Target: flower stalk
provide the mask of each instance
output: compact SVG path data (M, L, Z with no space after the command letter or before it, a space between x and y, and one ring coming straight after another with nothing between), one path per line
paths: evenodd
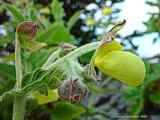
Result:
M49 70L53 68L57 65L62 64L65 60L70 59L71 60L72 59L73 60L81 56L82 56L82 55L97 49L99 47L100 43L100 41L96 42L93 42L82 46L78 48L64 56L65 57L60 58L48 66L43 66L42 69L47 70Z
M21 54L21 50L20 41L18 40L17 33L16 33L15 48L15 60L16 76L16 84L15 88L17 92L20 91L21 91L22 83L22 69ZM25 107L25 96L15 95L14 101L13 116L12 120L22 120L24 119Z

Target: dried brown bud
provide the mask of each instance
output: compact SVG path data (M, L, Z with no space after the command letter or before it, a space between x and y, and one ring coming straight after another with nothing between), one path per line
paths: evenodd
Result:
M84 98L87 93L88 89L87 88L82 82L77 79L73 80L67 80L63 81L63 82L58 89L58 91L60 98L65 99L63 100L68 100L72 102L79 102Z
M38 29L38 25L35 23L31 21L26 21L22 22L22 23L18 25L17 30L18 35L22 35L26 36L29 40L32 40L36 35Z
M60 45L60 47L63 51L65 55L66 54L75 49L77 47L73 45L68 43L64 43Z

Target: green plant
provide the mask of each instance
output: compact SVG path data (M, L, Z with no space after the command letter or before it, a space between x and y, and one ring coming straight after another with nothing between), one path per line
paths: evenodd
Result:
M23 74L25 74L23 71L22 67L22 63L21 56L22 52L21 51L26 48L25 45L28 47L26 42L21 42L24 41L31 42L32 45L32 41L33 39L34 41L35 31L36 33L36 28L31 26L35 26L34 22L26 21L21 23L20 23L16 31L16 42L15 57L16 77L16 84L15 89L12 90L16 93L14 93L14 103L13 120L22 120L24 119L25 105L27 95L32 92L39 89L40 87L45 85L50 79L49 80L49 75L57 69L57 68L62 70L63 72L67 77L67 79L73 79L82 80L82 78L80 75L83 69L79 65L79 63L75 61L78 57L99 47L100 47L101 49L101 45L99 46L100 42L90 43L74 50L66 55L62 56L64 57L57 58L57 60L53 61L55 56L55 52L51 55L43 66L31 74L31 78L28 77L24 79L31 79L30 83L23 86L22 87ZM38 46L41 43L35 42L37 43L33 43L33 44ZM29 32L28 31L28 29L25 28L29 26L33 29L29 29ZM101 54L103 51L99 53L97 52L95 55ZM70 86L74 88L71 83L67 85ZM53 86L55 87L51 89L55 89L59 86ZM35 80L33 79L36 75L37 77ZM107 34L107 38L111 38ZM103 45L105 41L102 41L102 45ZM110 39L106 39L104 40L108 40ZM92 65L91 63L91 67L93 67ZM61 68L62 66L63 64L63 68ZM49 95L49 91L47 94ZM70 92L70 89L65 90L69 90ZM113 31L114 33L114 28Z
M42 22L38 20L41 15L37 15L39 17L36 17L38 10L31 7L30 8L31 4L28 4L28 8L29 14L22 15L19 9L13 5L8 4L4 4L4 7L11 12L15 19L14 18L12 22L12 26L16 27L15 35L8 37L15 37L15 54L9 55L3 59L4 65L3 63L0 67L5 70L0 72L5 73L5 74L1 76L8 79L8 81L13 80L12 85L1 93L1 101L3 102L9 98L14 98L14 103L13 120L21 120L24 118L26 105L29 102L36 99L38 102L38 104L44 104L48 103L55 102L55 109L49 112L53 113L50 117L51 119L62 120L70 120L75 118L86 111L85 107L78 104L73 104L62 100L56 103L59 99L63 99L64 93L62 97L58 95L57 90L64 83L68 80L71 85L67 86L71 91L75 84L71 84L75 80L81 81L84 86L82 88L86 88L84 84L91 90L100 92L111 91L108 89L101 89L96 86L93 79L97 77L94 70L94 65L98 67L101 70L99 66L95 65L93 61L98 55L105 56L109 54L104 50L106 49L101 49L103 44L107 50L110 45L106 42L111 42L115 36L113 35L124 25L118 24L110 31L113 34L111 35L107 33L104 40L87 44L76 48L75 46L69 44L77 44L75 37L71 35L70 30L76 22L79 15L80 15L81 11L79 11L73 15L67 23L63 22L64 12L61 4L58 0L54 0L51 5L51 13L54 17L55 21L50 23L45 18ZM94 50L98 53L93 54L93 59L91 59L90 67L89 72L78 60L79 57L89 52L93 52ZM67 100L74 102L80 102L84 95L83 89L79 89L75 92L66 92L73 95L67 96ZM7 61L15 61L15 65L8 65ZM82 87L81 86L78 81L78 87ZM60 118L62 114L65 118ZM40 29L36 30L38 25ZM98 113L104 116L106 116L102 113ZM92 74L86 75L87 72ZM9 22L6 26L10 26ZM104 72L104 73L108 74L108 71ZM34 106L34 102L30 105ZM65 109L68 113L64 113ZM90 83L89 80L93 80ZM74 96L71 99L70 96ZM66 114L72 114L69 116ZM100 49L99 53L97 52ZM98 63L99 65L102 63ZM117 79L120 77L116 77ZM105 55L103 53L104 51Z

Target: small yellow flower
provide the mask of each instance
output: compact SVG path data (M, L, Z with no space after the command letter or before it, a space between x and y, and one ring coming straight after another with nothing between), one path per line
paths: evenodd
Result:
M112 12L112 8L108 7L104 7L103 9L102 7L102 15L106 16L111 14Z
M90 26L94 26L96 23L95 19L91 17L90 17L86 19L86 25Z

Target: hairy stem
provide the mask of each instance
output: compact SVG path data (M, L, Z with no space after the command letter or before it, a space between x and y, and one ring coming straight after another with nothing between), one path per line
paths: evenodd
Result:
M62 64L63 64L63 62L67 59L74 59L82 55L92 51L98 48L100 43L101 42L94 42L87 44L76 49L65 56L57 60L48 66L43 66L42 70L43 69L47 70L51 69L57 65Z
M42 78L46 77L49 73L50 75L50 73L53 69L54 68L58 65L60 65L65 64L63 63L67 60L73 60L82 55L97 49L98 46L99 48L100 42L92 42L94 43L90 43L80 47L71 52L65 56L56 60L55 61L55 57L57 53L58 52L55 52L51 54L46 62L42 67L42 69L47 71L49 72L45 73L42 77L30 84L25 86L26 87L22 88L22 93L30 93L28 92L34 89L32 88L37 88L41 86L42 81L46 80ZM82 71L82 67L81 69L79 65L79 70Z
M17 37L17 33L16 35L15 48L15 60L16 76L16 91L21 91L22 79L22 70L21 55L21 48L20 43ZM15 95L14 101L13 116L12 120L22 120L24 119L25 107L25 96Z

